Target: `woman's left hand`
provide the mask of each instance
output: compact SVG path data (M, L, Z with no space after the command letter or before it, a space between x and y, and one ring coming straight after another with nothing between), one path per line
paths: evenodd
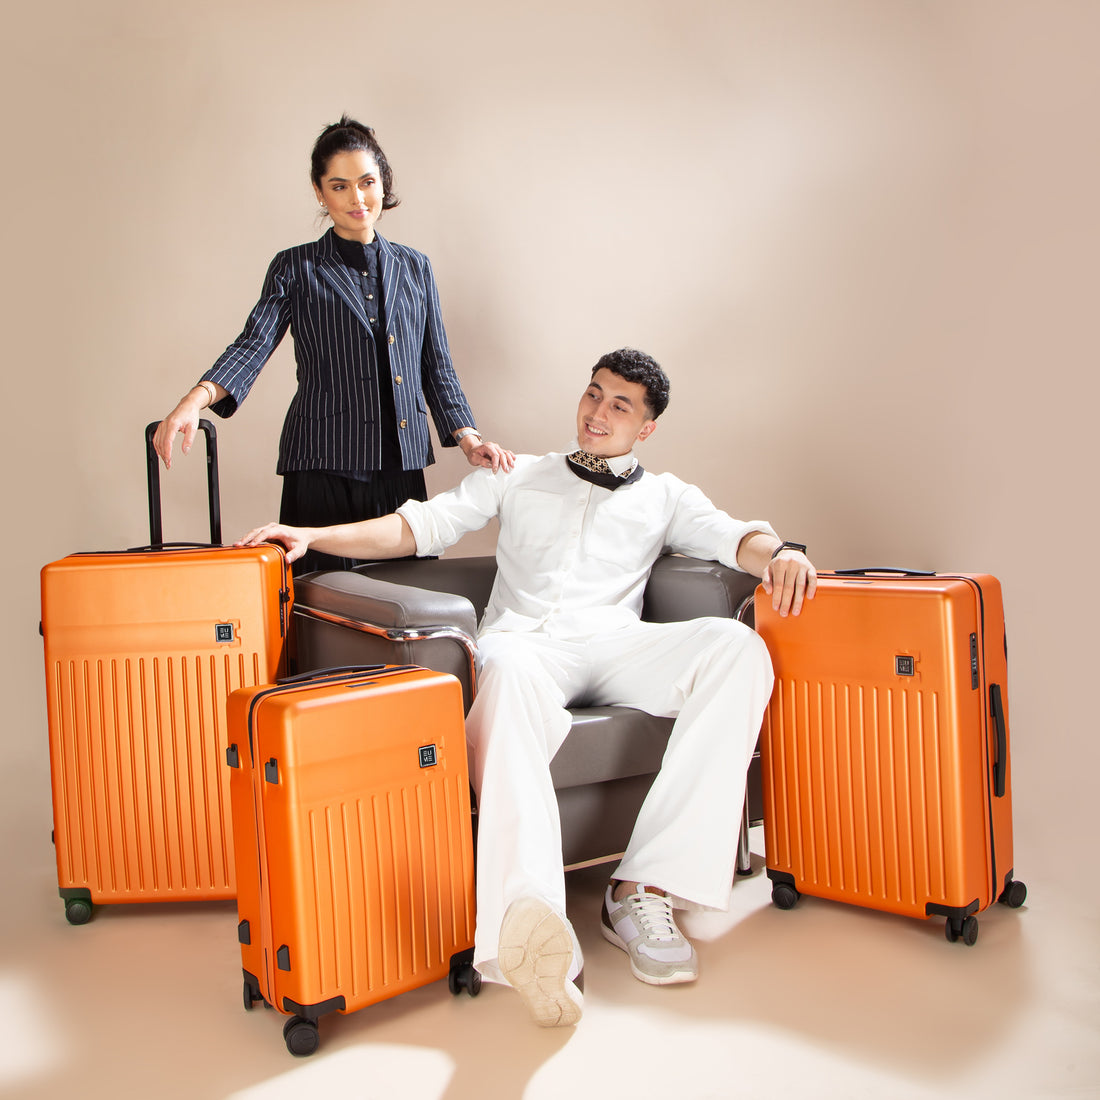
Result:
M495 472L502 469L505 473L511 471L514 465L515 457L514 453L501 447L496 442L480 441L468 449L463 448L470 466L491 468Z

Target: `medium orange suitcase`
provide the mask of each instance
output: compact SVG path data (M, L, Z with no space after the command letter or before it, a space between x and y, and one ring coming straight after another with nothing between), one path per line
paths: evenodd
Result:
M1024 903L1027 887L1014 879L1006 647L1001 586L993 576L978 574L920 574L899 570L856 570L819 575L817 593L799 616L779 617L761 587L755 598L755 625L771 653L776 679L762 731L766 865L775 905L790 909L802 893L922 918L944 917L947 938L973 944L979 931L976 915L998 900L1014 908Z
M59 889L71 924L88 921L96 904L234 898L235 872L229 820L229 785L224 766L226 699L232 690L282 674L292 584L282 548L272 545L248 549L155 545L130 551L73 554L42 568L41 592L55 844ZM159 493L155 491L155 455L150 469L151 535L160 543ZM211 538L220 538L216 475L210 474ZM212 425L204 421L211 472L217 469Z
M283 1035L290 1053L307 1056L318 1047L318 1017L334 1011L348 1013L447 976L452 993L477 994L481 979L472 965L475 910L471 808L461 689L456 677L411 666L372 666L367 668L326 670L234 692L229 701L229 767L239 885L238 909L246 1010L261 1000L288 1016Z

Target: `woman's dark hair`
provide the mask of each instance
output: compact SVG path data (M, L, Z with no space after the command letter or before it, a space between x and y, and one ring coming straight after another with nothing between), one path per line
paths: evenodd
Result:
M380 171L384 195L382 207L386 211L398 205L400 200L393 191L392 171L385 155L375 136L373 129L343 115L339 121L326 127L316 140L311 157L311 178L315 186L320 188L322 179L333 156L342 153L360 151L368 153L375 161Z
M670 384L667 376L654 358L640 351L629 348L622 348L602 356L592 369L592 377L601 369L606 369L630 382L642 384L646 390L646 404L652 419L659 417L667 408L670 398Z

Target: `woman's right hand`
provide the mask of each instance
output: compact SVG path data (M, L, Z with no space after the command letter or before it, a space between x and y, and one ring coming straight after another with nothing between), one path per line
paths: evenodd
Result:
M183 438L180 448L181 453L186 456L194 443L201 412L206 407L205 403L208 398L206 390L201 387L196 387L183 397L172 412L160 422L155 432L153 442L154 450L163 462L166 469L170 469L172 456L173 442L176 435L182 432Z
M227 391L218 384L204 381L188 391L169 415L158 425L153 442L154 450L164 463L166 469L170 469L174 437L178 433L182 433L181 453L186 456L192 448L198 429L200 417L203 410L226 397ZM210 390L213 386L213 397Z

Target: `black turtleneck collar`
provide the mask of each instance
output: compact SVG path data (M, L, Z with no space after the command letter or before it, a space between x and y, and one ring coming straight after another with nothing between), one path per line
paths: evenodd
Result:
M378 241L377 236L368 244L344 238L334 233L333 237L338 254L346 265L360 271L364 270L377 277L378 271Z

